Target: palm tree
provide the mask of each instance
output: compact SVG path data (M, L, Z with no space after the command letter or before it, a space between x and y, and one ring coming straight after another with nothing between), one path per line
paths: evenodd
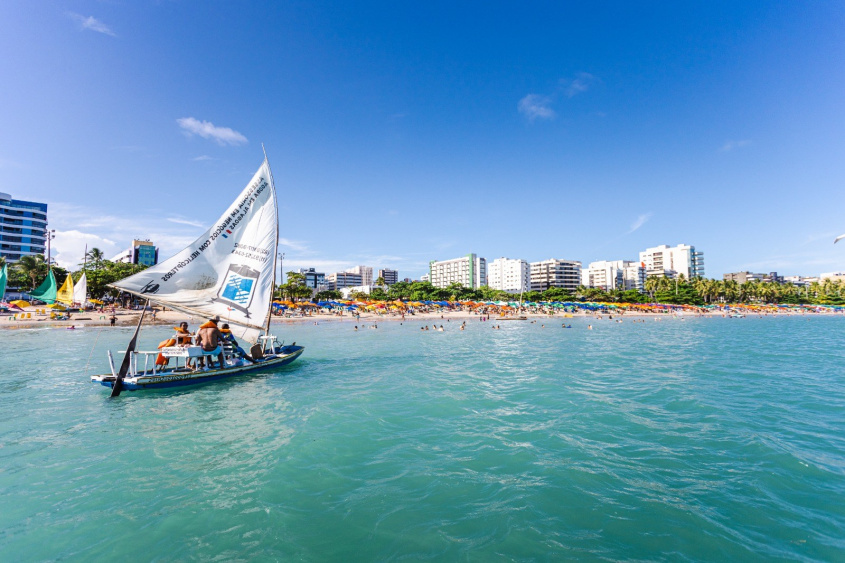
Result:
M86 260L91 262L93 265L93 269L97 270L101 269L102 263L105 259L105 255L99 248L93 247L85 256Z
M6 264L6 259L4 256L0 256L0 269L2 269Z
M375 284L375 286L378 287L384 287L385 283L384 277L380 276L376 279Z
M32 285L31 289L35 289L37 280L45 275L49 269L43 255L37 254L24 256L15 264L16 269L32 280Z

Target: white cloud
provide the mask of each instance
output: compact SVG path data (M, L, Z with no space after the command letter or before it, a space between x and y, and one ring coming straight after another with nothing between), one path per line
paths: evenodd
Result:
M86 17L72 12L68 12L68 16L74 20L79 24L81 30L89 30L115 37L116 35L107 25L92 16Z
M93 248L99 248L109 258L121 250L114 241L94 234L82 232L74 229L65 231L57 229L55 234L56 238L52 241L51 256L59 266L67 269L76 270L79 264L83 262L83 258L87 248L88 252Z
M216 141L219 145L237 145L249 142L246 137L240 133L228 127L217 127L213 123L206 121L200 121L192 117L180 118L176 120L178 124L187 136L197 135L203 138Z
M572 97L580 93L585 92L596 82L596 78L592 75L585 72L580 72L574 80L561 80L561 85L567 97Z
M186 225L200 228L205 226L201 222L182 218L171 217L166 220L173 223Z
M639 215L635 221L632 224L628 233L628 234L632 233L640 228L651 218L653 214L652 211L644 214Z
M739 148L747 146L751 144L751 140L739 140L737 141L728 141L721 147L720 151L725 152L730 151L736 148Z
M527 117L532 122L536 119L552 119L557 115L550 105L552 100L549 97L535 94L528 94L518 102L518 111Z
M207 155L202 155L192 159L192 161L206 161L213 160L213 158Z

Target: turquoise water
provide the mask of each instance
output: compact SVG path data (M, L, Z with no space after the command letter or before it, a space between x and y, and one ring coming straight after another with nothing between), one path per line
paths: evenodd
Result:
M574 328L560 329L560 321L502 323L499 332L475 320L462 333L452 321L444 333L419 331L420 321L380 323L378 330L352 331L353 322L284 325L283 336L307 347L302 359L277 371L187 390L127 393L110 401L107 388L91 386L83 368L94 346L89 373L106 371L105 348L122 349L132 329L14 330L0 332L0 555L3 561L79 560L295 560L318 561L639 559L774 561L845 560L845 318L718 319L615 322L567 318ZM153 347L171 331L158 327L142 333L141 348Z

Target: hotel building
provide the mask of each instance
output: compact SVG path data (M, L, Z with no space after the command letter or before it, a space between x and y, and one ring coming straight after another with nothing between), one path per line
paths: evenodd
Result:
M384 268L386 269L379 269L377 272L377 278L379 277L383 278L386 286L390 286L398 283L399 279L397 270L395 270Z
M117 262L127 263L150 266L157 264L158 258L158 249L150 240L133 240L131 247L115 256L110 261Z
M316 272L315 268L300 268L298 272L304 276L304 284L308 287L315 290L320 291L327 289L328 285L327 284L325 273L320 272Z
M0 192L0 255L6 258L8 262L16 262L23 256L39 254L44 254L47 234L47 204L13 199L10 194Z
M462 257L443 261L430 261L429 280L435 287L445 288L454 283L458 283L468 288L476 289L487 284L487 269L486 260L472 253Z
M551 259L543 261L530 263L530 286L532 291L544 291L552 287L558 287L571 291L575 291L581 282L581 262L555 259Z
M585 287L600 288L606 291L617 290L632 290L643 291L646 277L646 269L642 263L622 260L614 261L599 261L590 263L589 267L582 271L582 283Z
M675 247L663 245L647 249L639 254L640 262L644 264L647 276L669 277L674 278L682 274L687 280L697 277L705 277L703 252L697 252L694 246L680 244Z
M490 288L516 294L530 290L530 267L527 261L520 259L499 258L492 261L488 264L488 284Z

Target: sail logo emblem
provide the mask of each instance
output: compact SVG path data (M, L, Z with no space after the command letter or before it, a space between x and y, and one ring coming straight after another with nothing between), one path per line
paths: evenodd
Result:
M217 297L212 300L224 303L229 307L244 313L247 318L250 318L249 309L254 295L254 291L257 285L260 272L248 266L235 264L231 264L218 291Z

